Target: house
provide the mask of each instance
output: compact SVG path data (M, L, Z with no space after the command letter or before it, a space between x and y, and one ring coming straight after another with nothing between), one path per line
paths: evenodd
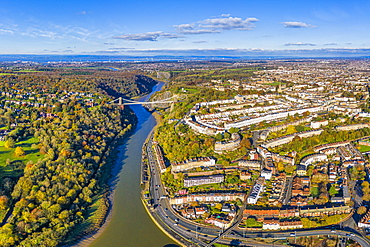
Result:
M242 180L246 180L251 179L251 173L247 171L241 171L240 174L240 179Z
M231 224L232 217L230 217L222 213L218 214L214 214L210 216L206 219L205 218L205 223L212 224L216 226L217 227L224 229L228 228L232 225Z
M366 213L361 219L358 224L358 227L363 228L370 228L370 211Z
M266 218L263 220L263 224L262 229L265 230L276 230L280 229L280 223L279 219L275 218Z
M303 228L303 224L302 224L301 220L293 219L289 220L280 220L280 229L282 230L295 229L299 228Z
M297 165L296 167L296 171L298 176L306 176L307 172L306 174L307 170L306 172L306 166L302 165Z
M199 167L206 167L215 166L216 162L216 161L214 158L210 157L197 157L199 158L194 158L190 159L180 162L174 162L171 164L172 168L171 171L174 172L181 172L187 170L188 170Z
M184 187L188 187L202 185L207 184L222 183L224 180L224 175L220 174L216 174L218 175L203 176L193 177L188 177L184 178Z
M311 121L310 126L312 129L317 129L321 127L321 126L325 126L328 125L329 121L328 123L328 120L323 120L321 121L312 122Z
M265 180L270 180L272 176L272 171L267 169L263 169L260 176L265 178Z

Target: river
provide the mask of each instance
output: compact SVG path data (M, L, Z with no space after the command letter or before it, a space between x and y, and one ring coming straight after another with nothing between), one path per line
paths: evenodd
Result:
M140 199L141 153L142 145L153 128L156 124L155 118L141 105L130 106L138 118L138 124L134 131L119 148L119 155L113 172L114 180L112 184L114 191L112 212L111 217L107 226L97 239L92 242L89 246L94 247L161 247L165 246L168 247L178 246L173 241L156 226L147 213ZM164 83L159 83L153 89L153 93L160 90ZM142 98L141 101L147 100L151 94Z

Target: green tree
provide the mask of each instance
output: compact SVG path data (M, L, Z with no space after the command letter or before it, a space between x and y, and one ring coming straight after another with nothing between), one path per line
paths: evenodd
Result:
M238 133L239 131L239 129L234 127L233 127L228 130L229 132L229 133L233 134L234 133Z
M218 133L215 137L215 138L217 141L221 141L223 138L223 137L222 133Z
M331 197L336 196L334 195L338 194L338 192L335 188L334 186L331 186L329 190L329 193Z

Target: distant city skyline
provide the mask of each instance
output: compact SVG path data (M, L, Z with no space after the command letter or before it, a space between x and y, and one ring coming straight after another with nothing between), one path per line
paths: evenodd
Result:
M350 1L338 0L316 1L259 1L241 0L221 1L217 0L189 1L170 1L166 0L152 1L120 1L116 0L100 1L73 1L69 0L61 1L15 1L3 0L0 9L0 54L112 55L150 56L161 55L184 56L289 56L370 56L370 34L368 30L370 22L370 2L356 0Z

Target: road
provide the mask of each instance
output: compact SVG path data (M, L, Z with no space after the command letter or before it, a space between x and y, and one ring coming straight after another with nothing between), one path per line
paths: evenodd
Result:
M288 205L291 197L292 186L293 180L293 176L291 176L286 179L286 184L285 188L286 188L284 192L284 196L283 205Z
M294 230L288 231L250 232L246 232L242 229L238 229L238 225L242 218L243 206L239 211L234 224L228 229L222 229L215 227L202 225L186 219L179 215L171 206L165 189L161 181L160 175L160 169L156 161L152 148L153 137L150 137L147 147L148 160L151 174L149 191L153 201L154 208L152 212L153 217L157 219L162 226L178 239L186 240L198 246L210 246L210 243L236 244L236 241L242 242L238 245L255 246L273 246L268 244L255 243L250 239L259 238L283 238L290 237L294 234L295 237L305 236L328 235L334 235L352 239L364 247L370 247L370 244L360 235L350 229L347 231L343 230L321 229ZM340 227L337 224L335 227Z

